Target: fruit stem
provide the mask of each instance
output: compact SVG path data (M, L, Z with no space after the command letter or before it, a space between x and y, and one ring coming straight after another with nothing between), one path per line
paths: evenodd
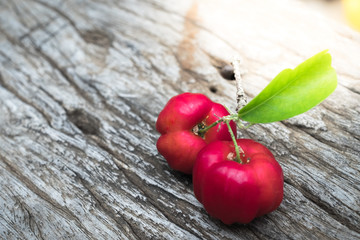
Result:
M230 121L234 121L238 123L240 122L239 117L237 114L232 114L221 118L210 125L202 128L197 129L197 134L201 136L205 134L208 130L220 123L223 122L225 122L227 126L232 140L234 144L236 155L235 161L241 164L243 164L243 163L240 156L240 151L243 155L244 153L243 149L237 144L237 143L235 135L230 125Z
M228 120L225 121L225 122L227 126L233 142L234 144L236 155L236 159L235 161L241 164L242 164L242 162L240 156L240 149L243 154L245 152L238 146L235 135L234 134L232 129Z
M200 135L205 133L210 129L215 126L219 123L223 121L223 119L220 119L216 121L210 125L205 127L198 130L198 134Z

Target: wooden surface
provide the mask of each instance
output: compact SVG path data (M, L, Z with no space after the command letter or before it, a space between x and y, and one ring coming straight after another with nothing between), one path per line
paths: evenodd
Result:
M182 1L138 0L73 1L55 0L0 0L0 239L360 239L360 211L360 34L326 12L326 1L297 0L259 1L186 0ZM219 69L238 55L243 59L244 89L251 99L279 72L286 67L292 68L309 57L328 48L333 57L333 65L338 74L339 85L334 93L323 103L307 113L283 122L254 126L238 133L240 137L249 137L268 146L281 164L285 177L284 199L279 209L246 225L224 225L218 220L209 217L193 195L191 177L172 171L154 145L159 135L154 128L157 116L171 96L187 91L204 93L214 100L235 108L235 84L220 77Z

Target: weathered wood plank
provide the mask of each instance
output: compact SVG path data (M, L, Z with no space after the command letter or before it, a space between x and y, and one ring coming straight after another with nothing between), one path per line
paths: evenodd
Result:
M134 1L84 1L0 0L0 239L142 239L147 238L166 239L360 239L360 105L360 34L328 16L309 7L305 1L280 1L268 3L259 0L251 1ZM191 177L172 171L157 152L155 144L159 135L154 128L157 115L171 96L187 91L204 93L234 109L235 88L233 82L224 80L218 70L238 54L243 60L245 92L252 98L283 68L292 67L325 48L330 49L340 85L332 96L310 112L283 122L256 126L238 133L242 137L250 137L263 143L271 149L283 168L285 180L285 198L278 210L247 225L225 226L219 221L209 217L193 195Z

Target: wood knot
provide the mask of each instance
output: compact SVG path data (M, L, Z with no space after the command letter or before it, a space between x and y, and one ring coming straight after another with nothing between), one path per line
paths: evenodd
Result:
M228 65L225 65L220 69L220 73L223 78L227 80L235 80L235 78L234 69L232 65L226 64Z
M99 134L100 124L100 123L99 119L82 109L76 109L68 113L68 117L70 121L80 129L84 134L97 135Z
M214 86L210 86L209 89L212 93L217 93L218 89Z
M113 41L113 38L107 33L103 31L99 30L87 30L86 32L82 33L82 38L83 38L85 42L97 45L105 48L109 48L111 45Z

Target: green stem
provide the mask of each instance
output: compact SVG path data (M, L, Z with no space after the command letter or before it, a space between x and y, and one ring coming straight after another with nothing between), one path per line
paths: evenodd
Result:
M229 121L225 121L234 144L236 155L236 162L240 163L241 165L242 163L240 156L240 149L237 143L236 138L230 125Z
M236 154L236 158L235 161L241 164L243 164L243 163L240 156L240 152L243 153L244 153L243 149L237 144L236 138L232 129L230 125L230 121L234 121L237 123L239 123L239 116L236 114L232 114L221 118L210 125L208 126L197 130L199 135L205 134L208 130L220 123L223 122L225 122L228 128L228 130L232 139L234 146ZM245 127L243 126L243 124L241 128Z
M206 132L210 129L215 126L219 123L223 121L224 120L220 119L216 121L210 125L204 128L198 130L198 133L201 134L202 134Z

